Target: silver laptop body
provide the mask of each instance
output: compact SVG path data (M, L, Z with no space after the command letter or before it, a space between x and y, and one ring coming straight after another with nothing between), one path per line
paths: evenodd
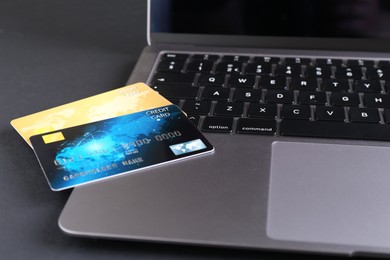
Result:
M390 141L365 140L268 135L236 134L233 128L233 133L204 133L215 148L214 154L146 170L74 189L59 219L59 227L69 235L122 239L262 249L299 251L351 255L390 255ZM215 35L152 32L153 27L151 10L158 1L148 2L148 45L143 51L128 83L146 82L153 86L154 71L166 53L205 54L222 56L231 55L294 58L358 60L390 60L390 41L381 39L280 37ZM203 115L198 124L202 127Z

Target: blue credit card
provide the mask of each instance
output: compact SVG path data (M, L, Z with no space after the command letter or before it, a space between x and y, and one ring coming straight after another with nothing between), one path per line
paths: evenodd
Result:
M58 131L32 136L30 140L36 155L52 190L58 191L106 178L156 165L214 151L213 147L176 105L169 105L153 109L64 129Z

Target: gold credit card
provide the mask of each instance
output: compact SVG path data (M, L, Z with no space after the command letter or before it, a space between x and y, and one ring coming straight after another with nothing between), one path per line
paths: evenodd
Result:
M29 138L34 135L46 133L84 124L98 121L154 108L170 105L171 103L147 85L143 83L137 83L132 85L127 86L103 93L76 101L19 118L12 120L11 124L27 143L31 146ZM49 138L59 138L56 135Z

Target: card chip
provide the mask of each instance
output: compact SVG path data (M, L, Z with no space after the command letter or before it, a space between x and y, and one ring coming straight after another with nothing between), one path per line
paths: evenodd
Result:
M64 135L63 136L62 132L57 132L55 133L54 133L42 136L42 138L45 144L47 144L59 141L65 140Z

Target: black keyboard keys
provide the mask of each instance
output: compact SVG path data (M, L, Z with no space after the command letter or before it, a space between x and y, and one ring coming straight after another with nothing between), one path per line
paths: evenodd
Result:
M156 85L158 86L154 86L154 89L162 95L167 98L184 99L196 99L199 89L198 87L187 87L172 85L168 86L162 85Z
M216 73L224 73L233 74L237 73L238 74L242 72L242 63L240 62L222 62L218 64L216 69Z
M200 126L203 131L222 133L273 135L277 134L291 136L385 140L390 140L390 61L378 62L361 59L348 60L325 58L316 59L293 57L282 58L276 57L252 57L240 55L231 55L221 56L213 54L164 53L151 82L155 90L180 106L194 124Z
M189 56L188 54L174 53L167 53L162 56L163 59L174 60L186 60Z
M182 110L188 114L197 115L208 115L210 111L211 105L211 101L206 100L204 101L186 100L183 105L182 108Z
M246 88L253 88L255 84L255 76L253 75L244 75L246 76L240 75L232 75L229 80L227 84L231 87L236 87L241 88L239 87Z
M378 123L380 122L380 118L378 109L372 108L350 108L349 112L350 116L350 121L352 122L371 123Z
M339 106L350 106L355 107L359 106L360 103L359 96L357 93L343 93L335 92L331 94L330 101L332 105Z
M358 59L360 60L348 60L347 63L348 66L352 66L367 67L371 67L375 65L373 64L375 64L373 60L364 60Z
M377 93L381 92L381 86L379 81L360 80L356 80L354 85L355 89L356 92L369 93Z
M272 68L271 64L265 63L267 64L249 64L247 65L245 73L248 74L266 75L270 75L272 72Z
M383 108L390 108L390 95L388 94L365 94L363 100L366 107Z
M295 58L285 58L285 63L288 65L309 65L311 63L311 59L309 58L301 58L297 57Z
M259 82L259 86L260 88L269 89L285 89L286 87L286 78L284 77L262 76Z
M377 80L390 80L390 68L388 67L382 67L380 68L367 68L366 75L366 76L368 79Z
M337 91L337 92L341 91L345 91L345 92L349 90L349 85L348 80L344 79L339 80L333 79L324 79L322 82L322 86L325 91Z
M229 88L213 87L206 87L203 91L202 95L202 99L215 100L228 100L230 95L230 90Z
M306 91L300 91L298 100L300 104L307 105L325 105L326 103L326 93L324 92Z
M262 104L255 103L251 103L249 106L247 113L247 117L262 118L275 119L277 116L277 106L276 104L260 103Z
M198 126L199 120L200 120L200 116L196 115L187 115L188 119L196 126Z
M335 121L344 122L346 118L345 117L345 112L343 107L335 107L321 106L317 106L316 108L315 115L315 119L321 121Z
M231 133L233 128L233 123L234 119L229 117L205 117L204 122L203 120L202 130L208 132L227 133Z
M225 75L223 74L211 75L213 74L201 74L198 80L198 85L201 86L223 86L224 84L225 79Z
M197 54L192 57L193 60L210 61L217 61L219 58L219 56L217 55L201 54Z
M320 58L316 60L316 64L322 66L322 65L337 66L341 66L343 63L344 62L340 59L324 58Z
M214 110L214 114L217 116L242 116L244 104L241 102L225 102L221 101L217 103Z
M306 70L306 76L310 78L324 78L328 79L331 78L332 74L332 70L331 66L308 66Z
M290 88L296 90L316 90L317 88L317 79L313 78L304 79L300 78L292 78L291 81Z
M277 64L282 60L278 57L254 57L254 60L253 58L254 63L265 64Z
M287 76L300 77L302 73L302 69L300 65L279 65L276 69L276 70L275 74L278 76Z
M309 106L289 105L285 105L282 107L281 114L281 118L284 119L288 119L305 120L309 120L311 117L311 110Z
M158 65L157 70L157 71L162 72L178 72L182 71L185 62L184 61L168 60L164 60Z
M335 74L336 78L343 79L355 79L357 80L362 78L363 74L362 69L359 67L338 67Z
M167 84L165 85L172 84L179 84L177 85L187 84L191 85L194 81L195 77L195 74L191 73L175 73L163 72L160 72L156 73L152 81L152 83L159 84Z
M236 132L242 134L251 134L270 135L274 135L276 132L276 121L274 120L257 119L247 118L241 118L238 120Z
M188 64L187 69L187 71L190 72L202 72L209 73L212 71L213 65L213 61L192 61Z
M232 55L227 55L222 58L223 62L247 62L249 60L249 56Z
M289 90L268 90L266 96L266 102L273 103L287 104L291 104L294 100L293 93L293 91Z
M250 102L259 102L261 99L262 94L262 90L258 89L236 89L235 93L234 94L234 99L235 101Z

